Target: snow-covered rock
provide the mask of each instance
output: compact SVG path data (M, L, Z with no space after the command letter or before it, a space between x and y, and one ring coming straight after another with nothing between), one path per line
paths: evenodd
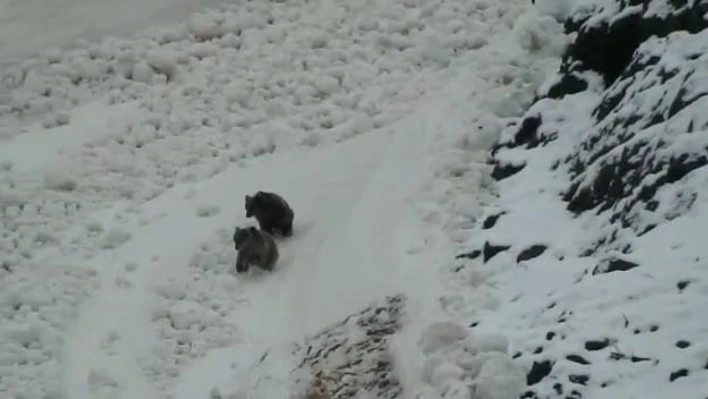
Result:
M519 120L504 127L498 143L489 152L499 196L480 223L477 235L468 241L472 251L460 256L466 261L459 272L470 269L495 270L491 278L502 297L500 306L469 321L477 328L504 330L516 363L527 370L523 398L590 397L703 397L708 390L705 375L707 357L699 338L708 326L700 308L705 307L708 276L703 263L708 255L700 241L708 215L705 205L706 139L705 95L708 90L706 1L672 3L661 0L634 2L599 0L573 3L564 26L574 39L563 57L562 67L541 86L532 105Z

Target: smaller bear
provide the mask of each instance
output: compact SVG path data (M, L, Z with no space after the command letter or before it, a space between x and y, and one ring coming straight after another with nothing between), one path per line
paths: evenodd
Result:
M266 232L260 231L256 228L251 226L246 228L236 228L233 236L234 246L238 253L236 264L236 271L240 273L247 271L251 265L256 265L267 271L272 271L279 257L278 248L272 236Z
M254 196L245 195L245 203L246 217L249 218L255 216L261 229L273 235L279 233L284 236L288 237L292 235L294 213L290 206L280 195L269 192L258 191Z

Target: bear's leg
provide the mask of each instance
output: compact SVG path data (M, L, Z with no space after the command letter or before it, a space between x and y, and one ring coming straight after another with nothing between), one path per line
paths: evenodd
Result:
M239 274L240 273L247 271L249 267L249 263L247 259L245 259L245 256L242 256L241 252L238 253L236 264L236 270Z
M289 223L282 229L282 233L285 237L289 237L292 236L293 232L293 228L292 223L293 222Z

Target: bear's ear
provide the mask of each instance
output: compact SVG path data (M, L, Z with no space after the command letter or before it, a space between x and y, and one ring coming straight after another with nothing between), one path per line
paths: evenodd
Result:
M251 201L251 196L247 195L245 195L245 203L248 205Z

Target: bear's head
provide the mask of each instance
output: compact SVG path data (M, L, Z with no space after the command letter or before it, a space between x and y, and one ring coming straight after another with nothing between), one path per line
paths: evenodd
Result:
M234 245L235 249L238 250L240 249L242 245L249 235L249 230L236 227L233 237Z

